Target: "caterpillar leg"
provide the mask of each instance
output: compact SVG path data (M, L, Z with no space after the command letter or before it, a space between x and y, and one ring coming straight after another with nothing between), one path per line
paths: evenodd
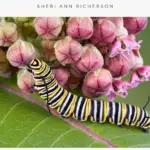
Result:
M143 132L148 133L148 129L143 128L143 130L142 128Z
M122 124L117 126L120 128L123 128L125 126Z
M61 117L64 118L69 118L67 117L60 114Z
M48 100L47 103L47 107L49 114L50 116L51 114L51 113L49 105L48 104Z

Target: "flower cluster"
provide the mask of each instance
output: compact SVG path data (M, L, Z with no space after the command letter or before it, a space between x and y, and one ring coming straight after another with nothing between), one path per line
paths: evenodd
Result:
M50 17L25 18L25 19L15 18L7 20L8 18L0 24L0 47L1 45L0 53L2 53L0 60L0 65L4 63L17 67L22 68L32 60L37 57L45 61L50 65L57 80L61 85L68 89L81 89L84 95L91 98L104 96L108 96L109 101L113 101L118 96L125 98L128 94L127 90L136 87L145 81L150 81L150 66L144 66L143 59L140 52L142 41L137 41L136 36L138 34L145 29L148 23L148 18L144 17L69 17L71 18ZM34 81L30 73L24 70L18 72L18 86L25 91L34 93L33 88ZM0 68L0 75L5 73L4 69L8 71L10 67L2 67L3 69ZM124 77L130 73L131 75L130 80L125 82ZM6 58L5 57L3 47L7 50ZM9 62L8 64L7 58Z

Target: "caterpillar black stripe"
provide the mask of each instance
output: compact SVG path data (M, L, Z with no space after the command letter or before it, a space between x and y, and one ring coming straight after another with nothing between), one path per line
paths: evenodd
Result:
M119 126L127 125L139 127L145 132L147 132L150 127L150 117L146 111L145 112L145 107L146 107L148 103L146 104L144 108L139 108L139 107L123 103L113 102L95 100L75 95L70 92L69 92L59 85L54 76L52 73L51 68L44 62L38 59L33 59L27 68L33 75L35 82L34 88L38 91L41 96L41 98L47 101L47 105L52 108L56 109L61 115L63 117L72 117L78 120L83 121L90 120L94 122L103 123L107 121L108 121Z

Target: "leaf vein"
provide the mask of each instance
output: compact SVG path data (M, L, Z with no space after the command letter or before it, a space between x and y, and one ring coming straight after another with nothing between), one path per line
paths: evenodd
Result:
M133 147L138 147L136 146L140 147L139 146L141 147L146 146L150 146L150 144L148 143L146 144L137 144L128 146L128 148Z
M58 137L57 138L51 145L51 149L52 148L54 144L60 140L60 138L61 138L67 134L73 131L74 130L76 129L71 129L69 130L68 130L64 132Z
M24 143L29 136L43 123L50 117L47 117L44 119L32 129L30 133L17 145L17 149L22 143Z
M90 145L89 143L89 146L86 146L89 148L93 145L97 143L95 140L94 143L93 141Z
M10 109L3 118L0 123L0 127L1 126L3 122L4 122L7 117L16 106L21 104L22 103L26 101L20 101L18 102L10 108Z
M139 135L141 135L141 133L133 133L129 134L125 134L118 136L113 137L109 139L110 141L115 139L120 138L126 136Z

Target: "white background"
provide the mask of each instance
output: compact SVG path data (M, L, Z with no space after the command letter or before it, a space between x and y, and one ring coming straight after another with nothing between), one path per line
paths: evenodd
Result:
M149 0L1 0L0 3L0 16L63 16L111 16L150 16L150 9ZM105 8L99 8L95 9L89 8L90 9L86 8L77 9L77 8L68 9L62 8L64 9L58 8L59 7L53 9L51 8L47 8L43 9L41 8L37 8L37 4L53 4L58 6L61 4L73 4L71 5L80 4L113 4L115 8L109 8L111 9Z

